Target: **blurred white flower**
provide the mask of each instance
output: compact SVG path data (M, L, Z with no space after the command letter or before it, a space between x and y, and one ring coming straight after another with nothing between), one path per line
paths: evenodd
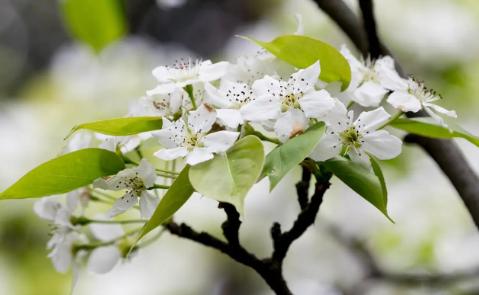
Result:
M165 160L171 160L179 158L186 157L186 162L190 165L195 165L213 158L213 153L219 153L224 152L231 147L239 136L239 132L225 131L219 131L208 134L216 120L216 112L209 107L202 105L196 110L191 112L186 118L171 122L165 119L163 129L154 134L159 140L164 149L159 150L154 154L159 158Z
M160 84L150 91L150 93L162 94L163 93L168 93L178 88L182 88L186 86L201 82L208 82L220 79L226 72L230 63L226 62L213 63L209 60L203 61L187 59L180 59L172 66L159 66L153 70L153 74Z
M348 112L342 103L337 102L335 108L330 114L327 120L328 126L324 135L311 155L314 160L323 161L334 157L343 152L347 153L353 161L364 163L368 163L368 153L382 160L394 158L400 154L402 143L400 139L390 134L385 130L375 130L387 121L390 116L382 107L376 109L372 111L362 112L354 122L353 119L353 111Z
M143 218L149 218L155 210L158 200L155 196L148 192L148 189L154 186L156 179L156 175L154 167L146 160L142 159L138 167L124 169L117 174L106 179L101 178L94 182L94 186L102 189L111 190L126 190L125 194L116 201L109 213L109 216L112 217L125 212L139 202L140 206L140 213Z

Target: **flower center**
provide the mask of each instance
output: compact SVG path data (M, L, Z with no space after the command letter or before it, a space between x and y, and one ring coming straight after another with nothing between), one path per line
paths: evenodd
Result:
M284 95L282 101L281 108L283 112L288 110L292 108L300 108L299 102L299 98L295 94L291 93L290 94Z
M140 197L142 193L142 192L146 190L146 187L142 179L138 176L133 176L135 177L130 178L127 183L131 190L136 196Z
M352 126L340 133L340 137L343 145L348 147L359 148L360 148L362 144L362 139L361 141L362 136L357 129L353 126Z
M201 136L202 135L198 134L187 132L187 134L185 138L185 142L184 143L187 149L190 151L195 147L199 146L199 143Z

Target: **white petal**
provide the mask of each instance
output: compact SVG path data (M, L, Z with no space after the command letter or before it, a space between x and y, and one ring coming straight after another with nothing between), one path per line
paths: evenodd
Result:
M155 156L163 160L173 160L178 158L185 157L188 153L187 149L184 147L177 147L179 148L162 149L154 153Z
M378 76L379 81L384 88L391 90L407 90L408 86L407 80L401 78L395 69L394 60L390 56L386 56L376 60L374 68Z
M240 110L234 109L216 109L217 114L217 118L220 124L221 124L229 128L237 129L238 125L243 124L244 121L243 121Z
M353 149L355 148L348 150L348 155L350 156L351 160L362 165L366 167L370 167L370 165L369 156L362 149Z
M281 93L281 82L275 79L270 76L267 75L263 78L255 81L252 86L252 89L255 96L262 96L273 97L279 99L279 97Z
M133 207L137 202L138 201L138 197L131 192L127 192L124 196L120 197L113 205L111 209L108 213L109 217L113 217L122 213Z
M53 201L50 197L46 197L39 200L34 203L34 207L33 208L35 213L40 217L47 220L53 221L58 211L62 206L59 202Z
M163 129L160 130L153 133L153 136L157 137L161 145L166 148L175 148L182 145L185 137L185 124L182 119L172 122L166 119L163 119Z
M385 111L383 107L380 107L372 111L362 112L357 119L354 124L359 130L370 131L374 130L390 118L390 115Z
M149 96L158 95L162 95L176 91L179 89L181 89L180 84L176 83L166 82L165 84L161 84L150 90L147 90L146 93Z
M120 259L121 254L117 246L112 245L110 246L100 247L95 249L92 251L88 260L88 266L87 266L89 270L95 273L102 274L106 273L113 269Z
M295 13L296 25L297 23L297 28L294 34L297 35L304 35L304 32L303 19L301 14L297 13L296 15Z
M187 164L191 165L192 166L209 160L213 158L213 154L206 149L204 148L196 148L191 152L189 153L186 159Z
M300 70L292 75L289 81L290 84L293 85L293 93L305 93L313 89L316 82L317 82L320 72L320 65L318 60L310 66L304 69Z
M306 116L309 118L322 118L328 113L335 107L335 101L326 90L321 90L319 91L315 91L308 93L299 99L299 103Z
M214 87L209 83L205 83L204 88L205 86L206 95L206 99L205 97L206 102L217 107L226 108L230 106L229 102L219 90Z
M453 118L457 118L457 114L456 112L452 110L452 111L446 109L440 106L430 103L424 103L424 106L427 107L428 107L439 113Z
M310 156L313 159L317 161L324 161L332 158L336 156L340 153L342 146L340 139L336 134L332 134L328 132L328 134L324 135L321 139L316 147L313 151Z
M381 102L384 96L388 91L384 88L378 83L371 81L369 81L364 83L355 90L353 99L362 106L367 107L374 107L378 106Z
M204 82L208 82L212 81L217 80L223 76L224 76L227 71L229 66L229 62L220 62L212 64L210 63L212 62L204 62L200 65L199 72L199 79Z
M403 112L415 112L419 111L422 107L420 101L414 96L405 91L395 91L387 98L387 102L393 106L395 108Z
M147 188L152 187L156 180L156 175L155 168L145 159L141 159L139 166L135 169L138 173L140 178L143 180L144 184Z
M334 107L327 114L324 120L328 125L328 127L334 131L338 132L338 133L346 129L349 125L350 119L348 119L348 116L346 107L343 103L336 99L334 103Z
M280 115L281 105L278 99L270 99L265 96L261 96L263 97L258 97L253 101L243 106L240 110L243 120L247 121L258 122L276 118Z
M159 66L152 70L152 72L153 76L160 82L167 82L172 80L172 78L170 68L163 66Z
M402 143L400 139L392 135L385 130L380 130L363 136L364 143L363 143L361 148L365 149L364 150L382 160L391 159L397 156L401 153L401 147Z
M276 122L274 128L276 134L280 140L280 141L284 142L293 137L304 132L308 126L308 121L304 114L301 110L295 109L291 109L280 116Z
M214 153L224 152L230 148L234 143L239 136L239 132L227 131L220 131L211 133L203 137L202 141L209 152Z
M109 224L95 223L91 223L90 225L89 223L89 228L94 237L99 240L104 241L110 241L115 239L124 235L124 231L122 227L118 224ZM103 219L98 217L95 219Z
M188 125L194 133L206 133L209 131L216 120L216 112L211 107L207 107L207 106L203 104L194 111L190 112L188 119Z
M158 205L159 199L151 194L145 191L146 192L143 192L139 200L140 209L140 213L142 218L149 219L152 215Z

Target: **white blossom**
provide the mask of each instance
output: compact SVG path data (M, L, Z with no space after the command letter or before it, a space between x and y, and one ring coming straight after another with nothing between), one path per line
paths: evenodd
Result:
M160 143L164 148L154 154L159 158L165 160L171 160L186 157L187 164L191 165L195 165L213 158L213 153L222 153L229 149L234 143L239 136L239 132L227 131L219 131L208 134L216 120L216 112L208 106L202 105L196 110L190 112L186 117L172 122L164 119L164 128L154 134L158 138Z
M320 73L320 68L319 61L307 68L297 71L286 81L278 80L268 76L256 81L253 88L258 100L266 101L265 107L261 108L262 112L276 114L278 119L274 125L274 128L277 134L283 141L305 130L309 126L305 124L306 118L323 119L334 106L334 100L326 90L316 90L315 85ZM289 137L285 137L286 130L290 130ZM287 112L295 112L290 114ZM298 129L301 125L302 129Z
M178 88L182 88L188 85L192 85L199 82L208 82L220 79L226 72L229 65L228 62L213 63L209 60L203 61L187 59L181 59L172 66L160 66L154 69L152 73L159 82L160 83L157 87L149 91L152 93L168 93Z
M381 57L374 61L370 59L363 60L359 60L343 45L341 52L349 62L351 69L351 79L350 84L342 96L359 104L365 107L376 107L380 104L384 97L389 91L394 89L396 82L400 78L395 69L394 60L389 56Z
M392 135L387 130L375 130L387 121L390 116L382 107L373 110L360 113L356 120L353 119L353 111L348 112L342 103L337 102L335 109L331 112L327 122L327 128L325 134L311 155L314 160L323 161L335 157L343 152L348 154L352 160L363 163L368 163L368 153L382 160L393 158L400 154L402 143L400 139Z
M403 112L417 112L422 109L431 117L442 125L446 126L444 119L439 115L445 115L450 117L457 118L457 115L455 111L450 111L435 104L436 101L440 100L440 96L433 91L426 88L423 83L420 83L412 79L405 80L403 79L396 82L396 90L387 98L387 102L397 109Z
M138 167L124 169L115 175L105 179L102 178L95 181L94 186L102 189L111 190L125 190L125 194L116 201L109 213L109 216L112 217L122 213L128 210L139 202L141 216L144 218L149 218L155 210L158 200L155 196L151 194L148 190L154 186L156 179L156 175L154 167L146 160L142 159Z

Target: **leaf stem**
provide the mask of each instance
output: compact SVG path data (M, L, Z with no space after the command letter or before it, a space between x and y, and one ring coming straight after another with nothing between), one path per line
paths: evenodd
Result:
M392 122L399 118L400 116L404 114L404 112L400 111L398 111L398 112L391 116L390 118L377 128L377 130L378 130L382 129L388 125Z

